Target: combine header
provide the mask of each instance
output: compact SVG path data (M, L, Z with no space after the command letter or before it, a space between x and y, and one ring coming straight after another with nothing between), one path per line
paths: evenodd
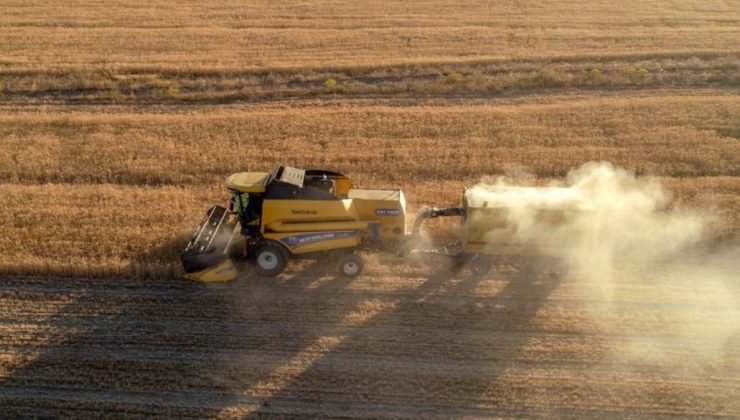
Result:
M336 172L279 166L269 173L255 172L237 173L228 177L225 184L231 195L228 208L216 205L209 210L181 256L186 278L201 281L225 281L234 279L237 274L234 259L243 259L255 263L257 272L264 276L275 276L283 271L291 258L303 255L326 257L335 260L341 275L355 277L361 273L364 264L358 250L399 253L429 253L446 256L468 265L473 273L484 274L491 269L490 254L514 251L509 244L491 238L490 231L506 232L510 228L502 217L492 217L503 210L487 203L468 203L464 196L462 207L446 208L424 207L416 215L410 235L406 229L406 205L403 192L398 189L371 189L355 188L349 178ZM439 217L461 217L461 239L452 245L436 249L421 249L421 225L425 220Z

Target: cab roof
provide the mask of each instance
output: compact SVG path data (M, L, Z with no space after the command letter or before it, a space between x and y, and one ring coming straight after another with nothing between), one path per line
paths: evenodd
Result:
M265 192L265 189L270 177L270 173L262 172L242 172L230 175L226 180L225 185L227 189L245 193L261 193Z

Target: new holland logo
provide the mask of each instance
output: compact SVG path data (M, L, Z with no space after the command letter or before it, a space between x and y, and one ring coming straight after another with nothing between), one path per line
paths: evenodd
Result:
M340 239L350 238L355 236L358 233L354 231L341 231L337 232L328 232L305 234L286 237L281 239L281 241L290 247L295 248L317 242Z

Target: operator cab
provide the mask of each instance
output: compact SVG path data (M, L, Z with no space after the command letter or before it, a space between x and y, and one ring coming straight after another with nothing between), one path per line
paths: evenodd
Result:
M245 172L234 174L228 177L225 184L231 194L231 198L229 204L229 211L237 214L242 227L246 229L251 224L256 221L258 222L261 212L262 200L270 174L261 172Z

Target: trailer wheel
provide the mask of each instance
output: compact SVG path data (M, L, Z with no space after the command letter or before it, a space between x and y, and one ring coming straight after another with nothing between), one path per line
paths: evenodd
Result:
M364 265L363 261L361 257L355 254L347 254L340 259L338 263L339 273L343 276L352 278L356 277L360 275L363 269Z
M264 241L258 248L255 254L255 261L258 274L269 277L273 277L281 273L286 267L289 256L286 250L280 245L274 242L268 241Z
M382 242L382 246L385 251L393 253L398 252L400 248L400 242L398 239L394 238L387 238L389 239L386 239Z
M480 254L474 254L467 263L473 275L478 276L482 276L486 274L491 270L492 266L492 262L490 257L486 255Z

